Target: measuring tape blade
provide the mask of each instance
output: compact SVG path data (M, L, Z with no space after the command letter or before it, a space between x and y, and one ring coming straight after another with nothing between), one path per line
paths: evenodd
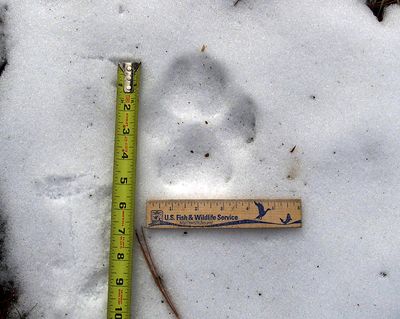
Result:
M123 62L118 64L117 81L117 91L114 160L111 217L111 225L109 269L107 319L131 319L131 299L133 250L134 238L134 225L136 160L139 93L140 63L128 62Z
M240 199L236 200L226 199L206 200L152 200L147 202L146 209L147 218L146 223L148 228L297 228L302 226L302 220L301 199Z

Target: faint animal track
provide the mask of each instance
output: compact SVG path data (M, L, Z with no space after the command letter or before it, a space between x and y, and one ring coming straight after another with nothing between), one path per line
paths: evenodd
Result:
M199 182L201 177L206 178L203 182L228 182L232 176L232 162L229 155L233 142L235 147L245 146L254 141L256 137L256 116L257 106L250 96L230 82L224 66L220 63L204 54L188 54L176 58L174 62L167 70L158 87L154 103L150 106L153 110L149 112L152 120L152 128L159 128L158 132L152 132L153 136L165 143L166 147L160 152L158 165L159 174L166 184Z
M110 184L106 185L101 185L96 187L92 195L91 193L89 196L91 195L100 198L104 198L108 196L111 196L112 190L112 185Z
M91 295L89 296L97 295L103 291L106 286L107 280L107 274L108 270L107 267L103 267L97 269L90 274L87 278L83 284L80 289L80 292L84 294L85 295Z
M93 177L90 175L50 175L40 179L34 181L35 186L38 196L43 196L52 199L59 199L63 197L67 197L89 192L89 198L95 194L99 194L100 196L104 196L110 193L110 187L106 185L101 185L97 186L93 185Z
M183 129L181 133L173 143L169 145L169 149L161 154L159 160L159 174L166 183L170 184L174 184L178 181L186 183L191 181L204 182L208 182L213 181L218 182L222 180L226 183L231 179L232 169L228 156L212 131L203 129L197 125L192 125ZM206 176L207 180L201 180L202 176Z
M190 118L194 116L211 116L220 113L226 105L226 98L225 94L226 82L226 75L222 66L218 63L204 56L192 55L178 57L170 67L168 74L167 86L165 88L167 93L163 96L163 100L168 101L172 111L179 117L186 115Z
M80 185L79 180L82 176L70 175L63 176L61 175L50 175L40 180L36 180L35 182L38 193L38 195L44 196L52 199L56 199L67 196L71 196L81 192L81 188Z
M125 5L123 4L119 4L118 9L119 14L123 14L126 10L127 12L127 9Z
M315 164L319 169L338 176L342 174L341 172L351 171L351 176L348 176L348 180L358 181L361 183L367 183L379 181L383 178L388 178L391 174L389 168L386 164L392 157L392 150L397 148L397 144L393 143L384 136L376 132L370 132L358 129L357 130L351 129L343 132L341 136L335 137L328 145L330 151L326 150L324 159ZM345 140L342 136L347 136Z
M296 156L294 158L290 158L289 164L289 168L288 168L286 177L288 180L292 180L292 181L298 178L301 172L301 163L300 159Z
M236 104L230 109L227 115L228 116L224 123L221 127L226 127L230 134L238 138L243 138L248 143L253 143L255 138L256 132L256 120L255 109L256 107L254 101L250 97L246 96L239 96L237 100Z

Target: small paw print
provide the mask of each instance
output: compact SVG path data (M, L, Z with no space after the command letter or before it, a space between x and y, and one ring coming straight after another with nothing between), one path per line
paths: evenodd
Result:
M152 124L148 131L158 142L160 146L157 163L159 176L166 185L212 185L218 187L230 181L234 170L232 156L235 151L244 152L256 140L257 107L252 98L239 87L230 81L225 68L221 63L203 54L190 54L177 57L173 63L167 70L158 87L149 114Z

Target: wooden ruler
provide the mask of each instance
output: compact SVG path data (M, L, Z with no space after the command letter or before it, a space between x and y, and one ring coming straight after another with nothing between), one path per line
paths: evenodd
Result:
M146 209L146 223L148 228L297 228L302 226L301 199L240 199L236 200L228 199L207 200L151 200L147 202Z

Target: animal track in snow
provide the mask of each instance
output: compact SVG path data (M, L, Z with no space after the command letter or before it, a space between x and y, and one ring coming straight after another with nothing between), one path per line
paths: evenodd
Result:
M165 182L171 184L175 184L177 177L183 178L186 182L201 180L201 176L209 176L204 182L209 181L217 182L222 178L226 183L230 180L232 173L232 169L229 157L223 149L215 135L212 131L203 129L197 124L185 127L177 138L169 145L167 150L163 152L159 159L159 172Z
M227 117L221 127L225 127L227 132L231 135L238 139L243 139L246 143L251 143L254 141L256 133L256 106L253 100L249 97L245 96L242 96L237 99L237 102L231 107L227 113Z
M169 69L166 76L164 89L165 93L162 97L161 103L169 106L168 110L174 114L179 118L184 118L191 119L195 117L213 116L220 113L226 106L227 98L226 93L226 75L222 66L218 63L204 56L192 55L184 55L176 59Z
M84 295L92 295L95 293L100 293L106 286L107 282L107 278L108 268L106 267L100 267L95 270L90 274L88 275L86 280L84 280L82 285L80 288L79 292L83 294Z
M165 147L161 150L158 161L159 175L166 184L174 184L181 183L186 184L203 182L214 183L226 183L232 178L233 166L230 154L237 148L243 149L256 139L256 120L257 106L251 97L230 81L224 66L217 61L203 54L191 54L178 57L167 70L155 95L157 99L153 105L154 109L152 113L153 122L158 131L152 131L153 136L159 138L165 142Z
M43 196L52 199L59 199L65 197L67 197L89 192L89 197L91 197L95 194L100 194L98 195L104 196L111 192L110 188L105 185L94 185L93 179L96 179L96 176L88 175L49 175L43 178L35 180L34 182L38 197L39 196Z

